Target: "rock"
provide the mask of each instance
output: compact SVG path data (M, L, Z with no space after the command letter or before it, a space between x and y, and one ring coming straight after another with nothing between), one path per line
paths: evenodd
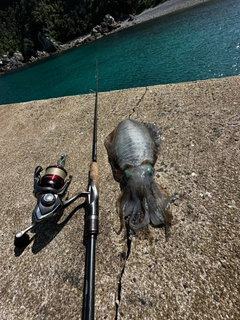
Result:
M116 22L114 18L110 15L106 15L104 19L104 23L105 23L108 29L108 32L114 30L112 29L116 29L120 27L120 24Z
M15 59L17 61L24 62L24 58L22 54L22 53L19 52L15 52L13 55L13 59Z
M91 35L95 37L96 38L100 37L102 34L102 29L101 25L96 25L92 30Z
M108 27L107 23L106 22L102 22L101 25L102 30L102 34L105 34L109 32L110 30Z
M24 60L25 62L30 61L31 61L32 57L36 58L37 56L37 52L30 47L24 47L23 52Z
M114 18L110 15L106 15L104 19L104 22L108 25L114 25L116 23Z
M91 35L95 37L95 38L99 38L100 36L108 33L120 27L121 26L119 22L118 24L113 17L109 15L106 15L103 22L102 21L101 25L96 25L92 30Z
M49 54L43 51L35 51L31 48L27 47L23 49L23 54L20 52L15 52L11 58L10 58L6 55L2 56L0 60L0 72L4 73L20 67L24 65L27 62L33 62L36 60L49 56Z
M4 65L0 69L1 72L7 72L19 67L23 66L25 64L22 62L11 58L9 62L10 63L8 63Z
M135 18L135 16L131 14L129 14L128 21L133 21Z
M7 55L3 55L1 59L0 60L0 65L4 65L3 66L9 63L10 61L10 60Z
M24 60L23 55L19 52L15 52L11 58L10 59L7 55L3 55L1 59L0 60L0 72L5 72L10 71L16 68L23 66L24 62Z
M53 53L57 51L57 49L58 49L56 44L51 40L47 37L46 38L42 36L40 32L38 34L38 39L42 45L43 46L43 50L47 52L48 53Z
M46 52L44 51L37 51L37 55L38 59L41 59L46 57L50 55Z

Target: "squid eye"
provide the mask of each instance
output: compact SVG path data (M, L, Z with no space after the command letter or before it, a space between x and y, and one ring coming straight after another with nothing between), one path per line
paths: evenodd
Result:
M149 164L148 163L145 167L145 171L149 176L153 176L153 167Z
M127 182L130 178L131 176L130 170L126 169L124 172L124 177Z

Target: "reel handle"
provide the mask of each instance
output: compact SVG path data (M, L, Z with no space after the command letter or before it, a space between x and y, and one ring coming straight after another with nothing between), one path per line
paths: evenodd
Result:
M15 236L14 241L14 245L17 247L21 247L28 244L29 242L29 234L28 236L27 232L34 228L37 222L34 222L34 223L25 229L16 233Z

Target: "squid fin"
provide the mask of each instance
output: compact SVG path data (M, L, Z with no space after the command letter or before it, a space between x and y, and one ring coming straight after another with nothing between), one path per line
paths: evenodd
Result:
M122 179L123 173L118 164L114 156L113 148L112 143L115 134L115 130L113 130L106 138L104 141L104 144L107 150L108 156L108 160L112 170L113 176L115 180L116 181L121 184L122 183Z
M149 132L149 133L153 140L155 145L154 155L154 159L153 164L154 165L157 159L158 155L160 151L160 131L159 131L154 123L144 123L144 124L147 128Z

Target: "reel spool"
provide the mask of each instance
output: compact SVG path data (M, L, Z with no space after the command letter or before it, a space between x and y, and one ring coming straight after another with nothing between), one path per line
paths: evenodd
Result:
M55 189L59 189L64 185L64 181L67 175L67 171L64 168L57 165L58 166L50 166L46 168L45 174L41 179L41 186L46 187L51 187Z

